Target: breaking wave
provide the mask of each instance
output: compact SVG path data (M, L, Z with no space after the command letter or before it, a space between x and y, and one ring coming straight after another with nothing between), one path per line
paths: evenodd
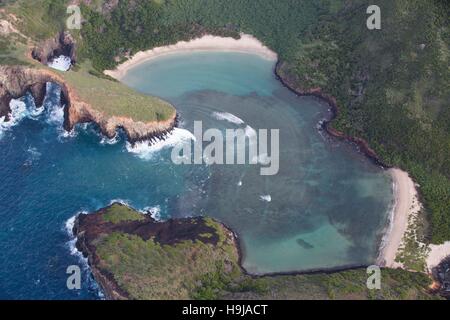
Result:
M118 203L126 206L131 207L131 205L129 201L127 200L122 199L118 198L120 199L114 199L110 201L109 205L111 205L115 203Z
M30 113L25 102L21 99L12 99L10 103L10 107L11 111L9 115L9 121L6 121L5 117L0 117L0 139L4 133L21 122L25 118L30 115Z
M88 214L87 212L82 211L67 220L64 226L67 234L69 235L70 239L67 243L71 255L75 256L81 263L83 270L90 273L90 269L89 265L88 260L76 247L77 238L73 232L74 224L77 217L81 214ZM99 286L92 277L87 277L86 280L89 286L90 287L95 290L97 294L100 299L104 299L105 295L104 294Z
M161 206L157 205L157 206L150 207L146 207L140 212L144 214L149 214L154 220L158 221L162 221L161 210Z
M112 145L117 144L120 140L119 134L117 134L112 138L106 138L108 137L102 135L100 142L101 145Z
M260 198L261 201L270 202L272 201L271 195L261 195Z
M221 120L227 121L232 123L240 125L245 123L242 119L230 113L226 112L214 112L213 115L216 119Z
M181 143L185 143L196 140L194 135L188 130L179 128L175 128L172 132L167 135L165 139L156 139L156 142L152 142L146 141L138 142L133 145L127 141L126 148L129 152L134 154L138 156L139 158L147 160L152 159L155 153L160 151L165 148L173 147Z

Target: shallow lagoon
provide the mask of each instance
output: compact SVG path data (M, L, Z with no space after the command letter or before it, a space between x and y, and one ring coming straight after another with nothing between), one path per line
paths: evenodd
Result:
M329 116L326 105L314 98L298 97L280 84L273 74L274 63L250 54L234 53L212 53L200 52L173 54L146 62L130 70L122 82L142 92L159 96L171 101L180 112L184 127L192 132L194 120L202 120L204 128L218 128L222 130L229 128L280 129L280 172L275 176L259 176L259 169L254 166L209 166L207 180L198 179L194 168L187 178L193 189L179 201L177 212L210 215L226 223L239 234L244 253L243 266L252 273L283 272L339 267L372 263L376 256L382 231L385 225L392 198L391 181L387 173L374 165L349 144L333 140L317 129L319 121Z
M243 251L243 266L253 273L300 271L331 268L372 263L375 258L392 199L391 180L388 174L374 165L349 144L331 139L316 129L318 122L328 116L327 106L313 98L299 98L280 85L272 73L273 63L252 55L233 53L195 53L169 56L148 62L130 71L124 81L138 90L163 97L173 102L180 111L183 128L166 142L149 148L131 149L120 135L116 142L103 139L92 125L79 127L69 136L62 131L62 109L56 103L58 95L56 90L47 98L45 111L35 112L29 99L24 99L27 108L18 109L17 115L22 120L11 129L2 129L0 136L0 169L2 173L0 191L0 298L63 299L98 299L98 291L87 269L83 268L83 283L81 291L69 291L66 286L66 268L72 264L84 265L73 251L73 242L66 229L66 221L79 211L92 211L109 204L113 199L120 199L139 209L149 208L161 219L199 214L215 217L230 226L238 233ZM259 166L206 166L202 165L176 166L170 160L171 146L187 138L195 120L202 120L205 127L226 128L250 127L254 129L280 128L280 173L275 176L259 176Z

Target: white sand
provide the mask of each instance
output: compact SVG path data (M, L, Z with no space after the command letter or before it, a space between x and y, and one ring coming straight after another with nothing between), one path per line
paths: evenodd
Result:
M182 40L176 44L139 52L130 59L120 65L114 70L106 70L104 73L119 80L124 77L128 70L144 62L163 56L176 53L209 51L210 52L236 52L256 54L266 59L276 61L278 58L277 54L264 45L257 39L251 35L241 34L241 38L237 40L227 36L227 38L208 35L187 42ZM402 243L403 237L408 227L409 219L410 215L416 215L420 212L421 208L414 182L407 173L399 169L390 169L389 171L394 181L395 203L389 229L384 237L380 255L377 261L379 265L393 268L404 267L399 263L395 262L395 258ZM450 241L442 245L430 245L430 253L427 259L427 265L429 270L450 254Z
M394 268L404 268L401 263L395 262L395 258L404 241L403 237L409 226L414 228L414 224L410 225L410 217L414 219L421 212L421 205L418 199L418 195L413 180L409 177L407 173L399 169L390 169L389 171L394 181L395 203L391 225L385 237L378 261L378 265ZM426 261L428 272L431 272L432 268L438 265L442 260L450 255L450 241L440 245L428 245L429 252ZM428 247L419 241L420 246Z
M388 170L394 180L395 203L389 229L386 234L378 261L380 265L393 268L401 267L401 264L394 261L402 241L402 239L408 227L408 219L411 214L416 214L420 211L421 207L417 197L417 192L413 180L409 177L407 173L399 169L393 169Z
M431 274L432 269L437 266L440 262L450 255L450 241L448 241L441 245L436 245L432 244L429 246L430 250L430 252L428 256L426 261L428 270Z
M278 58L276 53L272 51L253 36L245 34L241 34L241 38L237 40L230 37L219 37L210 35L206 35L200 38L194 39L190 41L181 41L173 45L159 47L146 51L139 52L130 59L120 65L114 70L106 70L104 73L119 80L124 77L124 76L128 70L143 62L148 61L152 59L170 54L185 52L200 52L204 51L223 52L235 52L256 54L266 59L276 61Z

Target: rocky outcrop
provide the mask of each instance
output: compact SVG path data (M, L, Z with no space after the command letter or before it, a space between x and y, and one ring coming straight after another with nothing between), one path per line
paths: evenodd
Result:
M151 140L156 137L162 138L174 128L177 124L177 119L176 112L169 120L146 122L136 121L130 118L119 116L108 116L97 110L87 103L79 99L74 89L67 85L65 81L62 77L51 71L44 69L38 69L19 66L0 66L0 117L5 116L7 121L10 110L9 104L11 100L21 97L30 91L33 96L37 106L42 105L46 92L46 83L49 82L57 83L62 88L61 96L62 102L65 106L65 116L64 127L67 131L71 131L77 123L95 122L98 125L102 133L109 138L113 138L116 134L118 129L123 129L129 141L132 143L143 140Z
M67 56L71 58L72 64L76 64L76 49L75 42L72 36L67 32L60 32L56 37L49 39L38 44L32 51L32 58L40 62L45 65L55 57L62 55Z
M450 256L446 257L441 263L432 270L432 276L435 282L433 288L434 292L437 293L450 300Z
M46 92L46 82L55 82L63 85L63 80L56 75L49 72L18 66L0 66L0 117L4 117L8 120L10 109L9 105L11 100L21 97L30 91L36 101L36 105L42 105Z
M117 210L120 214L124 214L123 209L128 207L119 203L114 203L109 206L101 209L91 214L81 214L76 217L72 232L76 239L76 247L87 259L94 277L103 290L106 298L116 300L134 299L127 291L118 284L114 276L109 270L105 268L101 258L97 252L97 248L101 241L109 235L117 233L136 236L146 241L151 240L161 246L167 247L187 242L191 243L200 242L207 245L218 246L222 240L216 228L220 228L226 236L228 241L235 246L237 245L233 233L227 228L217 222L213 222L207 223L203 217L197 217L177 219L172 219L161 222L156 221L148 214L143 214L130 208L140 218L135 220L131 219L125 219L113 222L105 218L108 214L114 213ZM134 253L130 251L131 256Z

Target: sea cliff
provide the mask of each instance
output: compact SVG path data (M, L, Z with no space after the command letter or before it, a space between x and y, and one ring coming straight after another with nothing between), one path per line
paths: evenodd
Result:
M63 76L46 68L41 69L23 66L0 66L0 117L5 117L8 121L10 110L9 104L12 99L18 98L29 92L33 95L37 106L42 105L46 94L46 82L52 82L58 84L61 88L62 92L61 96L62 102L65 106L65 115L64 128L68 131L72 130L76 124L90 122L96 123L99 127L102 133L109 138L113 138L119 128L123 129L126 134L129 141L133 142L150 139L156 136L162 137L171 131L177 125L177 115L175 109L169 117L163 120L143 121L119 114L115 115L108 114L96 108L81 98L75 88L73 88ZM107 104L108 100L103 102Z
M149 215L140 213L120 203L115 203L90 215L81 214L76 218L73 232L77 239L76 246L88 259L93 275L100 284L107 298L112 299L191 299L199 286L201 275L216 273L218 264L224 268L224 274L240 273L237 263L238 256L233 233L223 225L208 218L199 217L170 220L163 222L156 221Z

